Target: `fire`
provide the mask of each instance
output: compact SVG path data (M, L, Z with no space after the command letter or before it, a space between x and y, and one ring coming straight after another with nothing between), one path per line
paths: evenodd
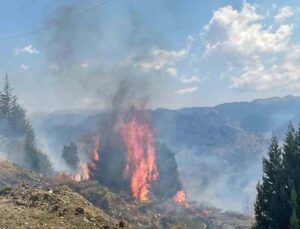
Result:
M94 145L92 150L91 155L92 160L97 161L99 161L99 152L100 146L99 148L100 144L100 138L97 134L95 138L94 136Z
M190 208L189 209L193 207L188 203L187 204L186 197L186 193L182 190L180 191L178 191L172 198L173 202L178 205L180 205L186 208Z
M158 172L156 164L155 142L154 138L154 134L149 122L141 119L137 119L136 115L132 115L131 119L127 122L120 120L119 126L120 134L124 142L126 151L125 158L125 176L130 178L130 183L131 189L133 196L139 200L144 202L149 199L150 189L151 182L152 182L158 179Z
M186 193L182 190L180 191L178 191L172 198L172 200L174 204L179 205L192 212L199 214L204 217L208 217L210 215L211 211L212 210L206 209L200 209L194 206L187 202L186 197Z
M91 168L92 170L96 169L96 164L95 162L99 160L99 148L100 142L99 138L95 138L93 148L90 156L91 160L91 162L88 162L84 160L81 161L78 171L77 171L74 173L69 173L65 171L61 172L58 177L59 180L70 180L76 182L84 181L85 180L89 180L91 176Z
M186 202L186 196L185 192L181 190L182 191L179 191L174 195L172 199L174 203L180 205Z
M79 171L71 176L74 178L72 180L76 181L74 182L79 182L85 180L89 180L90 176L89 164L85 161L82 161L82 163L80 165Z
M210 214L210 210L206 209L203 209L200 214L205 217L208 217Z
M99 156L98 149L96 148L94 148L91 156L93 160L98 161L99 161Z

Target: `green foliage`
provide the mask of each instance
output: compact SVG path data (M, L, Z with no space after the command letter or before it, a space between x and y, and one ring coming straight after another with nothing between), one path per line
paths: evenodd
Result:
M299 228L298 219L297 214L296 216L297 200L297 194L295 188L293 188L291 194L291 200L292 216L290 218L290 222L289 229L297 229Z
M124 175L124 165L125 157L124 150L117 137L112 137L110 141L102 146L101 151L100 160L94 163L98 164L92 174L93 178L101 182L100 183L111 188L112 190L116 190L118 191L122 190L129 191L130 183L130 179ZM155 148L156 154L156 162L158 169L159 177L157 181L152 183L153 192L156 196L163 199L167 198L171 198L176 192L182 189L177 169L177 164L175 158L175 154L164 144L160 142L156 142Z
M253 225L253 229L260 229L264 228L268 229L270 224L269 219L266 214L267 204L267 203L265 200L265 192L263 191L263 187L259 182L257 185L257 197L254 208L255 208L255 215L256 221L254 227Z
M6 152L8 158L20 165L26 168L34 170L40 173L49 174L52 170L50 162L45 154L38 150L35 141L35 135L32 127L29 121L26 116L26 113L24 109L18 102L16 96L13 95L13 89L9 86L8 76L6 75L4 80L4 84L3 88L0 92L0 127L1 139L5 139L1 145L3 152Z
M71 142L69 146L67 145L64 146L62 154L62 157L65 161L71 168L75 170L77 168L79 161L77 149L77 147L75 143Z
M268 156L263 161L263 172L262 183L258 183L257 188L257 198L255 204L255 214L256 222L253 228L258 229L271 229L290 228L294 229L299 228L298 221L299 215L300 203L297 197L300 193L299 185L300 179L300 128L296 131L291 124L289 125L284 142L283 147L279 147L278 141L275 135L273 135L268 152Z
M182 190L182 186L180 182L179 177L176 160L175 159L175 154L169 149L167 145L161 142L157 141L156 144L156 160L158 169L159 177L158 181L155 183L154 192L156 196L163 198L169 198L175 195L177 191Z

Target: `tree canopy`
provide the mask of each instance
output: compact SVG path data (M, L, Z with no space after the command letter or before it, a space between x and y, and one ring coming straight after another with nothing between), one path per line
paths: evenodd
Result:
M34 131L26 115L25 109L19 104L17 97L13 94L13 90L9 83L7 74L4 79L4 84L2 89L0 92L0 124L1 146L1 151L4 156L18 164L23 167L34 170L39 173L43 173L48 174L52 171L51 164L46 155L44 154L37 148Z
M276 229L287 228L294 229L299 228L300 206L300 201L298 197L300 196L300 125L297 131L291 124L290 124L286 133L283 146L280 148L277 137L273 135L268 151L268 155L263 161L263 173L262 182L257 184L257 198L255 204L255 215L256 221L252 228L257 229Z

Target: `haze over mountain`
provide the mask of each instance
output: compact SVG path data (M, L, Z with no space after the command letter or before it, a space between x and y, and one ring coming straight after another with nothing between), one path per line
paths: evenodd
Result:
M250 213L255 195L255 186L261 175L261 160L266 151L270 137L273 131L282 138L289 121L298 124L300 120L300 97L292 96L274 97L266 99L258 99L251 102L241 102L221 104L214 107L205 107L183 108L178 110L158 109L152 111L152 120L157 140L165 142L171 150L175 153L181 179L189 200L203 202L227 210L238 210ZM79 139L83 133L91 131L102 126L109 112L88 110L58 111L51 113L35 113L30 117L37 132L37 138L57 169L66 168L61 159L61 153L63 146Z
M4 190L5 196L0 193L0 201L5 214L6 205L14 199L17 206L20 199L15 199L15 193L20 193L19 198L28 198L24 206L41 203L41 207L52 208L52 198L49 206L43 205L45 199L34 196L43 196L49 192L47 184L66 185L71 189L66 194L78 192L114 219L112 223L121 227L132 224L138 228L172 228L176 225L187 225L186 228L224 229L233 228L248 228L263 229L277 227L299 228L300 216L300 123L300 8L299 1L221 0L214 1L158 0L145 1L137 0L42 1L34 0L0 1L0 50L0 63L4 80L0 85L0 163L0 185L20 185L22 181L30 183ZM20 208L10 204L9 214L19 218ZM33 173L40 183L31 183L27 181ZM96 226L97 222L86 217L80 209L82 217L71 219L87 219ZM48 216L61 217L62 210ZM70 212L77 214L75 205ZM38 189L46 184L44 191Z

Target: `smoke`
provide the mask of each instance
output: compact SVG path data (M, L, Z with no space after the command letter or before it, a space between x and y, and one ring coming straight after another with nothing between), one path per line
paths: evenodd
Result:
M71 3L59 5L53 17L44 19L45 26L56 24L60 25L49 30L43 35L42 40L46 48L44 51L46 55L48 62L52 65L52 69L54 73L62 75L65 73L65 77L72 77L68 73L72 72L75 66L83 68L88 67L85 62L87 58L91 58L99 53L99 46L98 44L102 36L100 14L96 11L92 11L90 16L86 15L82 15L81 17L74 18L72 17L93 5L95 1L72 1Z
M41 34L40 40L46 59L47 74L56 80L55 95L58 99L54 102L56 107L71 108L87 108L110 111L111 115L105 118L105 126L98 131L104 130L104 138L111 138L117 117L127 113L132 105L140 106L136 102L144 100L154 93L155 86L158 81L143 72L133 62L140 61L145 58L145 54L153 45L158 44L159 36L153 33L153 29L143 23L142 18L132 5L128 4L119 12L124 20L114 28L109 26L115 18L107 10L111 3L105 5L73 20L68 19L100 2L93 0L90 1L72 1L66 4L59 4L53 17L44 19L44 25L61 24ZM59 141L49 143L49 139L44 139L40 136L40 141L43 145L50 158L54 159L55 168L69 170L63 162L56 161L61 152L62 145L52 147ZM69 140L73 141L80 138L79 134Z
M54 17L45 19L43 24L48 25L62 23L62 25L54 27L41 35L41 41L44 48L43 52L46 58L48 73L56 79L57 83L57 96L61 98L57 107L62 107L60 103L64 103L65 107L77 107L103 109L113 109L110 102L119 92L119 87L125 84L124 82L132 88L130 93L139 94L143 93L147 96L152 93L156 103L158 100L156 96L161 93L164 84L164 77L161 72L144 72L137 64L147 59L151 49L154 47L160 46L163 42L160 34L156 33L154 28L145 21L133 4L126 4L117 16L122 17L122 22L118 22L115 27L110 27L115 18L106 11L112 3L107 4L75 19L69 20L75 15L91 7L96 1L72 1L71 3L59 5L57 9Z
M220 157L212 152L199 155L199 152L191 150L185 150L177 153L176 158L179 162L179 172L182 178L183 186L187 193L188 200L219 208L226 211L236 211L251 215L253 212L253 208L256 195L256 186L258 178L261 176L261 164L257 161L248 161L240 168L233 164L231 165L224 163L224 158Z
M41 38L43 45L49 72L58 81L57 97L61 99L56 102L65 107L82 107L109 110L111 114L105 118L105 125L98 130L102 134L101 141L108 144L109 139L114 138L113 130L118 117L126 115L134 105L138 107L147 102L150 107L159 106L169 99L164 93L166 87L171 92L172 85L166 75L160 68L146 71L140 66L147 61L151 61L151 51L156 47L164 46L163 36L152 27L140 14L133 4L128 4L117 14L122 14L124 20L114 28L107 27L114 18L107 13L105 8L109 5L69 22L69 18L92 5L94 1L72 1L72 3L59 6L53 18L44 20L45 25L68 22L67 24L53 28L44 34ZM242 179L235 183L231 181L235 176L233 171L227 171L226 175L208 174L205 179L195 182L195 175L184 177L183 184L190 199L203 202L209 202L219 207L238 210L243 209L246 204L249 191L252 195L251 187L243 184ZM66 166L56 158L57 153L49 152L51 147L46 150L55 162L56 168L61 170ZM246 198L238 202L233 200L240 191L245 193ZM233 193L226 193L222 191L235 189L229 186L234 184L238 191ZM186 164L186 154L181 158L177 158L182 164ZM73 141L80 138L80 134L69 139ZM192 177L190 181L188 177Z

